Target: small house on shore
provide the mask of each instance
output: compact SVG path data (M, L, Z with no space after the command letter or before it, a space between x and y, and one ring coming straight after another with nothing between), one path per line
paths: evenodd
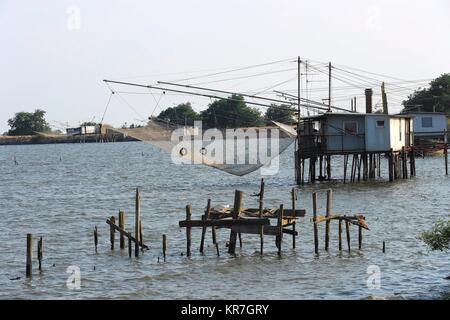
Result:
M379 153L393 151L400 151L404 148L412 145L412 138L413 128L411 116L407 115L396 115L365 113L341 113L327 112L327 113L315 116L307 117L301 119L301 129L299 133L299 148L303 156L330 155L336 155L360 153Z

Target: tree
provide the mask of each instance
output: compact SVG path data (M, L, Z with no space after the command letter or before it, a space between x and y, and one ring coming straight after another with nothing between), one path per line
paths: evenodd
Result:
M200 118L199 114L193 110L190 102L186 102L188 103L183 103L178 105L174 107L170 107L162 111L157 117L157 119L165 121L169 121L176 124L181 125L187 124L188 125L193 125L195 120L199 120Z
M423 232L420 237L432 250L446 251L450 249L450 220L439 220L434 226L431 231Z
M264 125L264 120L258 110L247 106L244 99L241 95L234 94L227 99L220 99L210 103L207 109L201 112L201 116L204 126L210 128L216 127L217 128L232 128L245 127L260 126Z
M8 119L8 124L11 128L8 132L9 135L17 136L18 135L35 135L41 132L47 132L51 131L49 124L46 122L45 117L46 111L40 109L36 109L34 113L24 112L19 112L15 114L14 118Z
M403 112L411 111L438 112L445 112L450 114L450 73L442 75L434 80L430 82L430 88L420 88L410 95L407 100L403 101L404 108Z
M295 117L295 113L296 111L294 107L285 105L280 105L272 104L266 111L265 116L265 120L269 125L270 121L275 121L283 123L292 125L296 122Z

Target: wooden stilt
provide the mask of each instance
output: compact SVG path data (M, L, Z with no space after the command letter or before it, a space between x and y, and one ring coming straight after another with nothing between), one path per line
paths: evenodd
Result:
M292 188L291 195L292 205L292 209L293 215L295 215L296 201L297 197L296 190L295 188ZM295 233L296 227L296 222L294 219L292 226L292 232L293 230L292 238L292 244L294 250L296 246L296 237Z
M233 219L238 219L240 213L242 209L243 192L241 191L236 190L235 193L235 197L233 211ZM237 235L236 231L231 230L230 235L229 248L228 252L231 254L235 254Z
M112 226L110 226L110 236L111 250L114 250L115 236L115 228ZM111 216L110 220L112 224L115 224L116 221L114 216Z
M43 253L43 239L41 236L38 242L37 250L38 262L39 263L38 268L39 271L42 271L42 267Z
M327 220L325 223L325 249L327 252L329 248L330 230L330 220ZM329 217L332 213L331 214L332 202L332 190L330 189L328 190L327 191L327 200L326 213L326 217Z
M95 226L94 231L94 239L95 251L97 254L98 250L97 252L98 240L98 233L97 226Z
M264 187L265 187L264 183L264 179L262 177L261 182L259 196L259 218L261 218L263 217L264 199ZM261 226L260 231L260 252L261 256L263 254L264 242L264 228L265 227Z
M140 195L139 188L136 188L135 203L135 236L136 240L135 247L135 257L139 257L139 248L141 231L140 224L141 219L140 216Z
M331 180L331 156L328 155L326 158L327 166L327 180Z
M389 177L389 181L392 182L394 181L394 171L393 173L394 167L394 162L392 148L388 154L388 165Z
M125 230L125 214L123 211L119 211L119 227L124 230ZM125 249L125 237L121 232L120 235L120 249Z
M278 229L278 234L276 238L278 250L278 254L280 257L281 253L282 244L283 230L283 220L284 214L283 205L280 205L278 220L278 225L277 223Z
M167 241L166 236L164 233L162 237L162 241L163 257L165 263L166 259L166 252L167 246L166 239Z
M351 249L350 244L350 232L349 227L350 229L350 225L349 221L345 220L346 232L347 243L348 251L352 250Z
M318 242L318 227L316 222L317 216L317 194L315 191L312 195L313 201L313 226L314 238L314 242L315 254L318 254L319 243Z
M360 226L358 226L358 249L361 250L362 248L362 229L364 229Z
M203 254L204 252L204 244L207 227L202 227L201 242L199 251ZM211 206L211 199L208 199L207 202L207 206L205 212L206 213L202 216L202 220L208 220L209 218Z
M186 244L187 248L186 249L186 253L187 257L190 257L191 255L191 227L186 227ZM192 214L191 209L191 205L187 205L186 208L186 221L192 220L191 219Z
M339 219L338 233L339 245L339 251L342 251L342 219Z
M347 172L348 156L349 155L344 155L344 185L346 182Z
M31 277L32 275L32 234L27 234L27 241L26 260L26 277Z

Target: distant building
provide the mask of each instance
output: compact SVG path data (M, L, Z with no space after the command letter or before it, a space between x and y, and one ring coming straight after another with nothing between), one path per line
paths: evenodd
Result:
M413 118L413 122L414 134L415 137L431 137L429 138L438 137L443 137L444 133L447 128L447 117L445 113L427 112L409 112L401 115L407 115Z
M66 134L69 135L75 136L80 135L85 135L96 134L98 130L97 127L98 126L79 126L81 127L71 128L67 128L66 130Z
M362 153L377 153L393 151L396 152L412 145L412 137L413 129L411 117L408 115L400 115L349 113L339 113L329 112L321 115L301 118L301 129L299 133L299 147L300 151L304 156L331 155Z

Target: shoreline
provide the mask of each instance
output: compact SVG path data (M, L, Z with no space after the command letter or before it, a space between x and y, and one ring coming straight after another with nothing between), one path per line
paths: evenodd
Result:
M69 136L63 135L59 136L55 135L39 135L17 136L0 136L0 146L15 145L24 145L47 144L52 144L75 143L91 143L114 142L126 142L139 141L134 138L129 136L125 137L121 134L117 135L108 135L108 136L97 134L92 135L74 136Z

